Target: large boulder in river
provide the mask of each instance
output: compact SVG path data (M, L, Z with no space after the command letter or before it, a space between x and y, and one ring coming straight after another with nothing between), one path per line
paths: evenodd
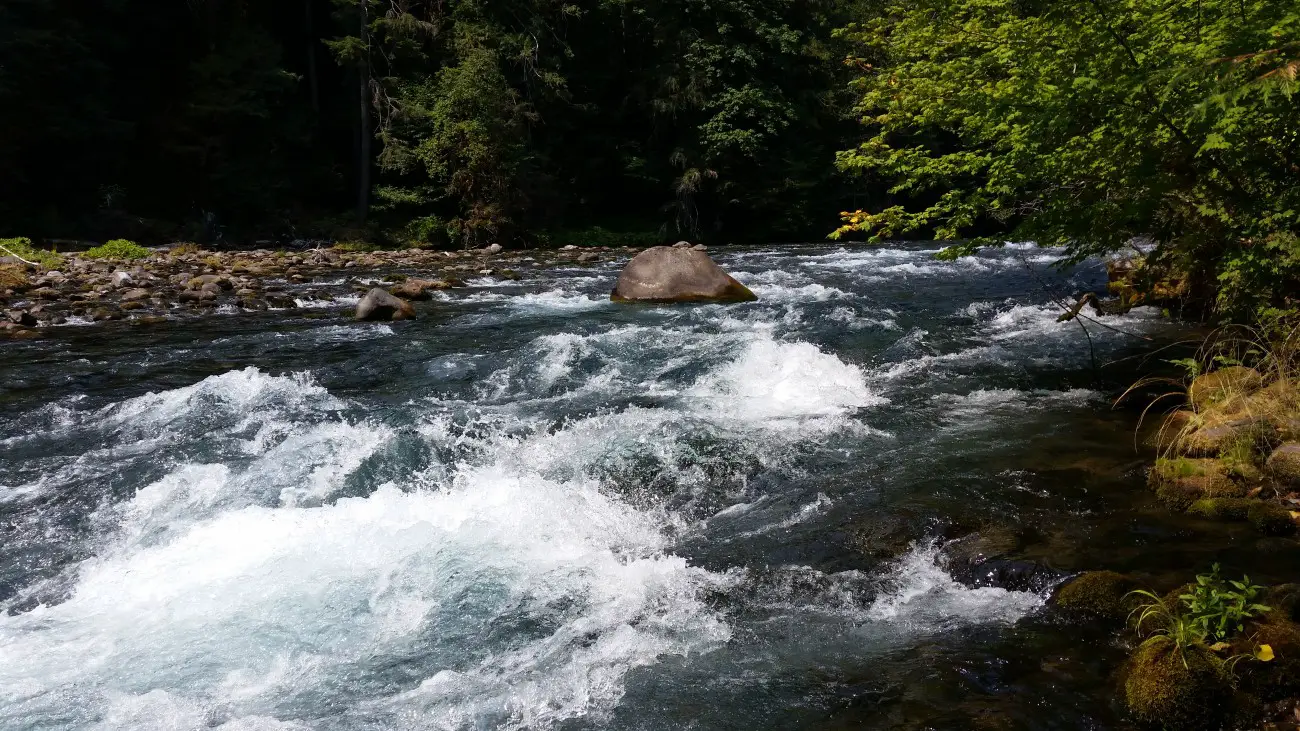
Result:
M758 300L754 293L719 267L705 252L689 249L660 246L648 249L635 256L624 269L611 295L611 300L618 302L674 303L679 302L742 302Z
M413 319L415 315L414 307L410 302L394 296L385 290L378 288L372 288L358 303L356 314L356 319L366 321L383 321Z

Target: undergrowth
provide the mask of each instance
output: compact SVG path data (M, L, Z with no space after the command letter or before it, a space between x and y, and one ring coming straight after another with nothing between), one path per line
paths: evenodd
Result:
M31 240L25 237L0 239L0 256L7 255L15 256L25 261L37 264L48 269L55 269L62 265L64 258L56 252L36 247L32 244Z
M152 252L147 248L125 239L115 239L86 251L81 255L86 258L97 259L136 259L148 257Z
M1151 412L1160 408L1166 416L1173 414L1180 418L1164 420L1156 437L1164 457L1184 453L1189 445L1189 438L1199 429L1232 420L1249 420L1278 423L1300 415L1300 390L1296 387L1300 372L1300 327L1289 321L1276 320L1260 327L1230 326L1217 330L1204 339L1193 357L1166 361L1182 370L1181 377L1163 376L1145 377L1134 383L1117 399L1116 404L1140 391L1153 387L1164 388L1144 409L1139 421L1138 430ZM1263 458L1267 440L1261 430L1245 430L1221 449L1219 455L1231 470L1252 474ZM1184 405L1191 409L1174 414Z

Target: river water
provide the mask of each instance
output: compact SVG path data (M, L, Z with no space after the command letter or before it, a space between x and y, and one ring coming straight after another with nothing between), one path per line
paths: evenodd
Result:
M1110 409L1117 377L1099 381L1096 368L1152 347L1138 338L1093 326L1090 343L1077 323L1058 324L1052 297L1105 286L1100 263L1055 272L1056 252L1021 245L952 263L934 261L932 247L845 249L824 246L716 251L716 258L762 298L756 304L636 308L607 302L619 262L589 268L522 270L518 283L483 279L422 307L417 322L352 324L344 300L290 312L221 316L157 326L57 327L49 338L0 347L0 729L612 729L1109 728L1122 726L1109 675L1122 652L1103 636L1087 640L1044 608L1050 585L1016 590L956 582L937 547L941 538L972 530L1014 533L1013 554L1061 574L1096 567L1165 572L1190 560L1165 539L1193 530L1150 503L1132 445L1133 413ZM1166 337L1171 329L1155 312L1139 310L1108 322L1126 332Z

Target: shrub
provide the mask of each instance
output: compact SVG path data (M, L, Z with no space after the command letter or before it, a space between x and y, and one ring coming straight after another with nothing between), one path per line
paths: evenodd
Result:
M348 252L367 253L380 251L384 248L377 244L369 243L358 241L340 241L331 248L336 250Z
M151 254L150 250L131 241L123 239L115 239L100 246L94 247L84 252L82 256L94 259L137 259L147 257Z
M439 216L429 215L413 219L404 227L401 238L412 244L442 247L450 245L450 239L447 222Z
M58 268L63 262L63 257L55 252L35 247L27 237L16 237L18 238L0 239L0 255L14 255L29 262L33 262L48 269Z
M1244 632L1246 620L1254 618L1271 611L1270 607L1255 602L1264 590L1264 587L1251 584L1248 577L1244 576L1241 581L1226 581L1221 578L1219 564L1213 564L1211 573L1199 575L1191 591L1179 597L1193 623L1198 626L1206 638L1215 641L1225 641Z

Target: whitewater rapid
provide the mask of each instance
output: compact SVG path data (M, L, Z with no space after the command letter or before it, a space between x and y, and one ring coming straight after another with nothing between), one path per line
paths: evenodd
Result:
M946 574L931 537L921 533L898 558L870 568L816 567L776 548L852 511L870 484L858 463L920 443L908 420L919 409L934 417L923 439L936 439L995 410L1082 408L1098 396L1087 388L1041 388L979 375L1078 365L1076 325L1057 325L1053 305L991 286L933 316L971 333L960 341L919 321L908 300L879 287L950 292L976 277L997 278L1055 254L1026 248L957 263L936 262L927 249L842 250L738 252L727 263L761 298L752 306L621 311L600 297L617 271L612 267L541 274L515 291L495 284L439 295L452 314L414 329L315 321L287 330L271 324L247 332L231 317L222 336L117 354L138 364L109 391L63 392L0 421L0 505L8 522L0 612L0 729L442 729L615 727L630 688L677 667L730 667L744 656L760 675L783 633L827 622L881 652L966 625L1012 625L1042 605L1038 594L962 586ZM155 388L156 374L207 359L216 347L233 366L183 385ZM1125 317L1130 329L1157 327L1153 312Z

